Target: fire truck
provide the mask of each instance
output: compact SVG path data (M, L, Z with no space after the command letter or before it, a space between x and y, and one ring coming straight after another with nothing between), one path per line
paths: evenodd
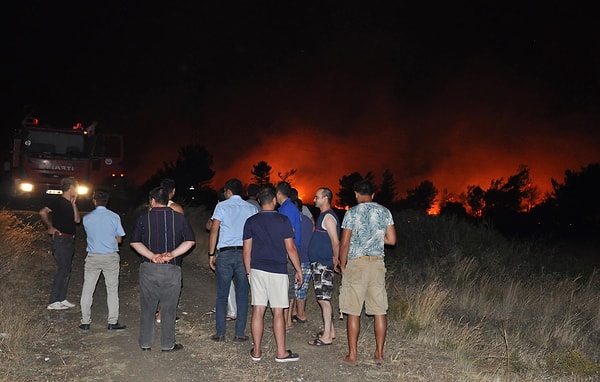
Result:
M31 117L25 117L21 128L15 129L12 144L12 156L13 196L17 198L37 197L62 194L60 186L62 178L73 177L79 182L78 194L85 199L89 199L95 187L111 188L123 181L125 175L123 141L122 135L96 133L96 122L85 128L79 122L68 128L58 128L40 124L38 119Z

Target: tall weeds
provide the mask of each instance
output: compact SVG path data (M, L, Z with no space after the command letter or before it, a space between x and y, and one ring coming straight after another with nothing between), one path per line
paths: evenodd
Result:
M452 218L427 216L411 213L404 213L394 216L398 235L398 245L386 255L391 318L398 317L393 324L403 326L405 331L424 343L452 350L458 359L469 359L493 373L502 372L540 375L571 374L585 376L600 376L600 286L596 269L577 275L563 265L561 270L555 263L568 264L568 260L557 258L552 246L538 241L510 241L491 229ZM556 362L563 356L572 358L575 353L583 362Z

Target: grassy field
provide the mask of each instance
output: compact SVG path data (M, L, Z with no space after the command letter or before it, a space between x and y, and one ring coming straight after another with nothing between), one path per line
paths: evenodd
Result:
M576 243L553 243L542 240L528 241L512 241L485 227L479 227L451 218L402 213L395 215L399 245L387 251L386 257L390 331L401 332L403 339L453 358L456 363L472 370L473 380L567 381L600 380L600 277L594 264L579 262L576 257L583 251L598 255L598 248ZM50 279L52 270L41 271L28 266L44 245L39 243L44 239L43 228L26 223L8 211L0 211L0 381L11 380L11 368L23 365L30 344L44 336L43 327L35 322L32 307L22 302L32 301L39 305L44 305L47 291L40 291L36 281L40 277ZM390 346L385 353L392 361L402 359L403 353ZM196 219L191 212L190 218L196 230L203 230L205 215Z

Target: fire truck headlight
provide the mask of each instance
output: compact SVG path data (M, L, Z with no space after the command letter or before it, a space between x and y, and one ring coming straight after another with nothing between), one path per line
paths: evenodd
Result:
M78 185L77 191L78 195L87 195L89 192L89 188L86 186L84 186L80 185L79 187Z
M33 190L33 184L29 183L20 183L19 185L19 189L24 192L32 192Z

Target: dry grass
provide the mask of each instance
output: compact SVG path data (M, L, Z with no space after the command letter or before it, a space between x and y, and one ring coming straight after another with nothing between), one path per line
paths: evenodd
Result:
M537 243L513 243L491 231L454 220L437 217L418 217L402 215L395 218L400 240L404 241L386 258L391 274L387 281L391 291L391 313L398 312L406 331L419 341L437 347L454 351L456 359L476 365L487 375L528 378L600 379L600 283L595 269L585 275L572 275L567 268L560 272L547 273L547 269L553 268L552 258L545 259L547 263L538 264L542 249Z
M0 291L0 361L9 361L11 362L2 362L8 365L21 363L23 357L31 343L40 335L40 330L32 320L33 316L30 307L22 303L23 297L35 293L35 287L31 282L36 276L32 274L25 278L19 270L28 268L22 266L36 256L43 256L44 253L34 249L33 242L43 237L39 230L17 218L12 213L2 210L0 214L0 229L2 233L0 249L0 277L2 284ZM6 370L4 375L9 375L10 370Z

